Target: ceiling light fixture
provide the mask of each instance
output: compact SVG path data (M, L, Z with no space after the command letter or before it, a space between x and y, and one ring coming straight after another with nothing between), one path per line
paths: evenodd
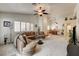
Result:
M43 14L47 15L48 13L46 11L45 7L41 4L40 3L36 4L34 3L33 5L35 6L35 10L34 8L35 14L33 15L37 15L42 16Z

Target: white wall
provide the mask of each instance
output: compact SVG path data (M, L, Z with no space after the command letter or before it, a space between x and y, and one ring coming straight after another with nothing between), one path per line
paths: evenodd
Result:
M0 44L3 44L4 42L4 34L8 34L7 35L9 39L8 38L8 42L10 42L10 38L11 36L11 41L13 41L16 35L15 31L14 33L13 23L14 21L18 21L29 22L35 24L37 24L38 17L33 15L30 15L18 14L4 13L0 13ZM7 27L3 27L3 23L4 19L6 22L7 20L11 21L12 27L11 25L11 29ZM12 34L10 36L10 29L11 31Z
M77 18L76 23L77 27L76 27L77 39L79 42L79 4L77 4L77 9L76 7L77 11L76 9L77 13Z
M9 34L7 35L9 38L8 42L9 40L10 42L10 29L8 28L3 27L3 22L4 20L8 20L11 21L12 25L13 24L14 21L18 21L29 22L34 24L38 24L40 25L42 23L39 24L40 21L39 22L37 21L41 19L42 18L38 19L40 17L33 15L17 14L7 13L0 13L0 44L3 44L4 42L4 34ZM58 18L56 15L56 19L53 19L53 15L49 16L52 18L50 18L52 23L57 22L59 27L58 27L61 31L62 27L62 26L64 22L64 17L62 16L63 17L58 16ZM14 32L14 30L13 25L11 28L12 35L11 33L11 40L13 41L15 37L15 36L18 34ZM48 18L47 22L49 20ZM43 26L45 25L43 24L42 22Z

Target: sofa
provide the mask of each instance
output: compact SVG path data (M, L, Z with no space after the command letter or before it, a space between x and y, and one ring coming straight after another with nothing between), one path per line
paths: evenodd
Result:
M36 41L39 41L36 39L41 38L39 39L44 38L45 38L44 32L40 32L39 35L39 37L37 37L35 32L24 32L22 33L17 35L15 39L15 43L14 41L15 45L15 46L17 50L19 53L20 54L24 55L23 54L23 52L25 56L24 50L25 52L25 46L26 48L29 44L30 46L28 47L33 46L32 48L34 48L33 44L34 46L36 43ZM35 43L32 44L33 41ZM34 51L36 49L31 50Z

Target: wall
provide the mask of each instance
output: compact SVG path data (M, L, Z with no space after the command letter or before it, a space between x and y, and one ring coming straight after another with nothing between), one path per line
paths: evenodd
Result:
M46 26L49 20L49 19L46 19L46 18L40 18L34 15L30 15L28 14L28 15L25 15L26 14L0 13L0 44L3 44L4 43L4 34L7 34L8 37L10 38L8 39L8 43L10 40L11 39L11 41L14 41L15 37L18 34L14 32L14 29L13 26L11 26L11 28L6 28L6 27L3 27L3 22L4 20L8 20L11 21L12 25L13 25L13 23L15 21L29 22L34 24L39 24L41 26L41 24L43 24L43 27L45 27L44 29L45 31L48 30L46 29L47 28ZM59 16L58 17L56 16L56 18L54 20L53 15L50 16L50 20L51 20L51 25L52 23L57 22L58 23L58 28L59 30L62 30L62 26L64 24L64 17L63 16L61 17ZM39 22L44 21L42 23L39 23ZM10 29L12 34L10 34ZM41 21L38 21L38 20L41 20ZM36 29L34 29L35 31ZM43 20L43 19L45 19ZM48 20L46 21L46 20ZM39 19L38 18L39 18ZM43 23L44 22L44 23Z
M76 24L77 27L76 27L77 39L79 42L79 4L77 4L77 9L76 7L77 11L76 9L77 13L77 17Z
M76 25L76 20L75 19L73 20L69 20L65 21L64 26L64 36L68 39L70 39L70 29L72 31L74 26ZM68 26L69 26L69 27L68 28Z
M26 15L24 14L20 14L6 13L0 13L0 44L3 44L4 42L4 35L5 33L8 37L8 42L11 42L9 41L13 42L15 37L15 36L18 34L14 32L13 23L14 21L18 21L29 22L35 24L37 24L38 17L33 15L28 15L30 14ZM7 20L11 22L12 26L10 28L8 27L3 27L3 21L7 21ZM10 35L10 31L11 29L11 33Z

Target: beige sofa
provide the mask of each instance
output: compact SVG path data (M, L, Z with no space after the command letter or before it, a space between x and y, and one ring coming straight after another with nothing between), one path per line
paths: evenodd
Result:
M26 35L22 35L22 34L21 35L17 35L17 37L15 39L16 41L15 41L15 46L18 52L18 55L24 56L25 55L28 56L28 55L32 55L33 53L35 53L35 49L36 49L36 47L38 40L31 40L31 39L28 39ZM25 39L23 37L25 37ZM26 39L26 40L25 40Z

